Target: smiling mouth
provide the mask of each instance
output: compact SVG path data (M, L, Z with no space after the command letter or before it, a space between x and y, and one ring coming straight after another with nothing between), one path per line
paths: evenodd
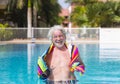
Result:
M55 42L56 46L61 47L63 46L64 42L65 41L57 41Z
M65 41L56 41L56 43L61 44Z

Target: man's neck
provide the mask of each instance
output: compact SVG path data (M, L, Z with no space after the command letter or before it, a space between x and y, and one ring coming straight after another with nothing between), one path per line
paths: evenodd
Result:
M60 47L54 47L58 50L65 51L67 49L65 45L64 46L59 48Z

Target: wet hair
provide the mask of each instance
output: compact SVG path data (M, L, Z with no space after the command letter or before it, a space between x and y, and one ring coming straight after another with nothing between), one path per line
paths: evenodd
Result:
M51 27L48 33L48 36L49 40L52 40L54 31L59 30L62 32L66 39L66 34L65 30L62 26L58 25L54 25L56 26Z

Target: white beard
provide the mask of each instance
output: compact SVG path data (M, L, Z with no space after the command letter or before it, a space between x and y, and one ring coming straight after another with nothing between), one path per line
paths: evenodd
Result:
M60 43L54 42L54 45L59 48L62 48L64 45L65 41L63 41Z

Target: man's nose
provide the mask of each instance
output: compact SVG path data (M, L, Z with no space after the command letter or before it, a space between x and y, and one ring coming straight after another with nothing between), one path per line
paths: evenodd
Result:
M60 36L59 37L58 35L57 40L60 40Z

